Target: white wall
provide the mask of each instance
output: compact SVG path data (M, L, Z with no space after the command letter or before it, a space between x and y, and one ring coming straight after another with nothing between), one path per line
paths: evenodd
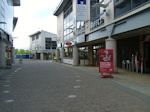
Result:
M63 11L61 14L57 16L57 36L59 41L58 42L58 43L62 43L63 41L63 34L64 30L63 32L64 28L63 24L64 20L64 16Z
M42 52L42 51L46 50L45 47L45 38L52 38L53 41L57 41L56 40L57 35L49 32L45 31L42 30L40 34L39 33L39 38L34 40L33 42L31 37L30 40L30 47L33 52L35 52L36 48L35 50L36 47L38 52Z
M109 14L104 16L104 21L105 19L104 25L110 24L114 19L114 2L113 1L115 0L111 0L111 1L109 5L106 9L106 13ZM104 3L108 3L110 0L105 0Z

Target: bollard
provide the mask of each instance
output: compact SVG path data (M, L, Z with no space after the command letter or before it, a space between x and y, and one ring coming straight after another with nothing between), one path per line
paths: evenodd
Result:
M135 68L134 61L134 55L132 53L132 57L131 66L133 73Z
M130 70L130 60L126 60L127 70Z
M141 71L141 75L143 72L143 57L141 57L141 65L140 63Z
M138 71L138 54L136 52L135 59L135 67L137 73Z
M125 60L123 60L122 63L122 68L125 69Z

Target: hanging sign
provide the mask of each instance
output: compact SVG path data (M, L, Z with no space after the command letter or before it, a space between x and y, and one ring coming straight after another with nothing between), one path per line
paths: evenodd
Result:
M65 44L68 46L71 46L72 44L72 42L71 41L67 41Z

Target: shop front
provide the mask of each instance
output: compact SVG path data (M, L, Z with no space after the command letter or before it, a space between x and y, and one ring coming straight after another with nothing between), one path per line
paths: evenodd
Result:
M67 41L65 42L64 51L63 62L69 64L73 65L73 49L72 42L71 41Z
M144 46L143 44L144 52L144 72L149 73L150 73L150 35L146 35L144 39Z
M120 34L120 38L117 39L117 64L119 68L125 69L133 72L144 73L150 73L150 42L150 36L148 35L142 34L144 35L135 35L138 34L134 32L134 36L129 33L125 34L123 35L121 36ZM127 36L127 34L128 34L128 39L125 35Z
M92 41L88 42L84 42L79 44L77 44L79 51L79 65L86 66L84 65L88 66L86 65L91 66L98 66L98 50L101 48L105 48L105 43L104 39L99 39Z

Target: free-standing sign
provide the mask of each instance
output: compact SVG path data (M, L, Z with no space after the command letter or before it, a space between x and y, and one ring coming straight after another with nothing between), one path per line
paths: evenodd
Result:
M114 66L113 53L113 49L99 49L98 56L99 54L99 72L102 73L103 76L103 73L110 73L110 74L114 72Z

